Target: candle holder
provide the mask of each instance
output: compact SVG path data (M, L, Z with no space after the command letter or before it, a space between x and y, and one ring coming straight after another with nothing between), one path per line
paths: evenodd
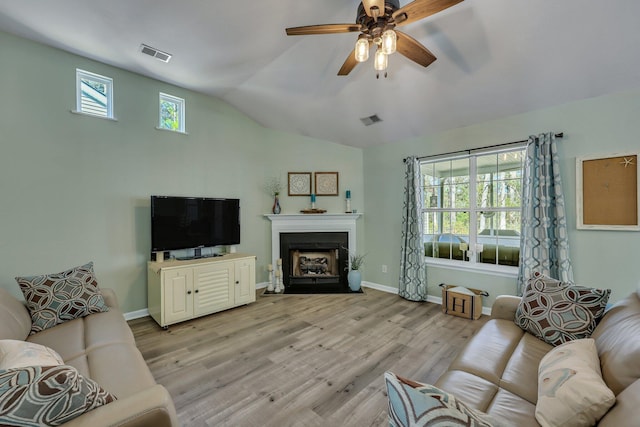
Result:
M281 274L279 270L276 270L275 273L275 283L276 281L274 292L276 293L280 293L284 290L281 287Z
M345 213L352 213L351 204L351 194L350 190L346 190L346 195L345 200L346 204Z
M276 289L279 289L278 293L284 292L283 276L282 263L282 259L278 257L276 264L277 264L276 279Z
M274 292L273 275L273 268L272 264L269 264L268 267L269 277L267 289L267 292Z

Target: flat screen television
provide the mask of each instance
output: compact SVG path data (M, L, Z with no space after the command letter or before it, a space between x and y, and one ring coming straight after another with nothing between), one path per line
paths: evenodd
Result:
M152 252L219 246L217 245L232 245L240 243L240 208L239 199L159 196L151 196L151 220Z

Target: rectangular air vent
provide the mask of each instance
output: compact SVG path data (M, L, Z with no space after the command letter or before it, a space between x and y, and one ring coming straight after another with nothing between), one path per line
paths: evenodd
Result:
M378 122L380 122L383 120L376 114L373 115L368 117L365 117L360 119L362 123L366 126L369 126Z
M163 62L168 63L172 56L171 54L161 51L157 49L141 43L140 50L142 53L153 57Z

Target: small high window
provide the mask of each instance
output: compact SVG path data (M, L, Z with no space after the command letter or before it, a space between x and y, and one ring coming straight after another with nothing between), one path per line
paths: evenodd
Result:
M184 99L160 92L159 97L159 128L179 132L185 133L185 101Z
M76 69L76 112L101 117L113 119L113 79L100 75L79 69Z

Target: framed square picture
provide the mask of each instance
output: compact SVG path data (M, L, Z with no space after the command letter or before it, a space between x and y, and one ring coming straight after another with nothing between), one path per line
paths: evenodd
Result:
M315 172L315 194L319 196L337 196L339 189L339 176L338 172Z
M310 196L312 187L311 184L312 175L311 172L288 172L288 196Z
M638 162L640 153L636 152L618 154L580 157L576 159L577 209L577 229L640 231L640 200L639 196L640 178L638 174Z

